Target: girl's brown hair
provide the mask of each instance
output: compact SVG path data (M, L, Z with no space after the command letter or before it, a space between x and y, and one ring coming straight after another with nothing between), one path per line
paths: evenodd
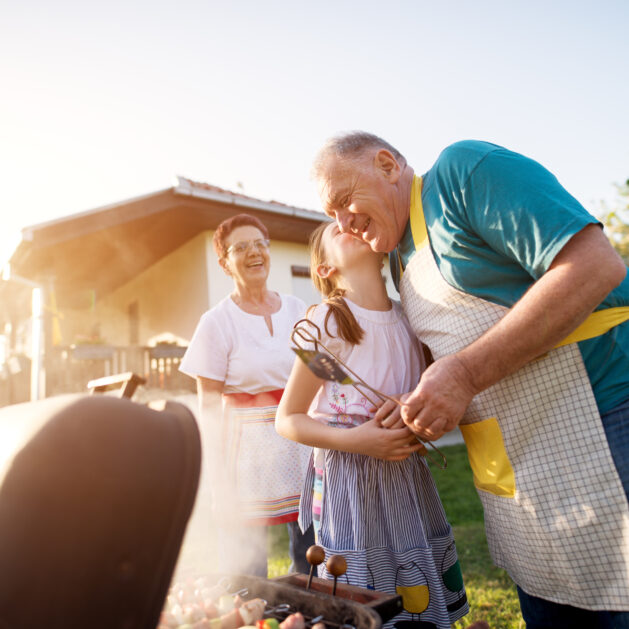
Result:
M338 336L342 339L354 345L360 344L364 336L364 331L359 324L344 298L345 290L337 286L336 274L329 278L323 278L318 275L316 270L319 265L326 264L326 253L324 249L322 237L325 230L331 223L325 221L313 231L310 237L310 250L311 254L310 269L310 274L315 287L322 294L324 303L328 305L328 310L324 322L325 333L332 336L328 329L328 320L332 314L337 324ZM311 306L309 313L315 306Z

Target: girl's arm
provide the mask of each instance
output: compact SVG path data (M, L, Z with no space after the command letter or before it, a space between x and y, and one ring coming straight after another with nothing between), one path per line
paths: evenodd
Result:
M422 447L406 427L392 430L384 429L378 421L372 419L355 428L345 429L329 426L316 421L307 414L311 402L324 381L313 374L300 358L296 358L277 412L275 424L277 432L284 437L310 446L362 454L389 460L403 460Z

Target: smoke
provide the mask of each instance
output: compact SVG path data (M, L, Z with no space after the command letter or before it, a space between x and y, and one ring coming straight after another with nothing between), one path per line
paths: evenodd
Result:
M201 436L202 454L201 475L194 509L189 521L173 580L180 581L193 577L208 575L239 574L251 574L251 568L266 557L267 541L267 527L249 525L242 516L238 502L234 475L227 464L222 408L201 409L194 394L179 397L177 401L186 404L195 415ZM264 457L269 460L273 453L265 452Z

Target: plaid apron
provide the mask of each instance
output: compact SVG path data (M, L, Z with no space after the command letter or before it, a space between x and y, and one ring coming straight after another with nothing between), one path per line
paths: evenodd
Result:
M282 437L275 430L275 417L282 390L277 390L254 395L241 393L224 394L225 418L222 434L227 468L231 477L235 481L236 497L240 514L250 525L268 525L296 521L298 516L300 496L307 464L310 456L310 448Z
M465 440L477 490L484 507L487 538L494 563L506 570L514 581L529 594L555 602L593 610L629 610L629 506L611 455L588 377L577 343L568 341L474 397L460 425ZM421 179L415 179L411 199L411 225L417 249L405 270L400 285L401 303L417 336L430 347L435 359L463 349L499 321L509 309L456 290L442 278L429 246L421 202Z

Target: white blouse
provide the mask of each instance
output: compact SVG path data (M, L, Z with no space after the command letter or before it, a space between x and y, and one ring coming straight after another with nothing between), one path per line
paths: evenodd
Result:
M264 316L251 314L244 311L228 296L202 315L179 368L184 373L193 377L199 376L225 382L224 393L247 393L252 394L284 388L296 356L291 350L290 336L295 322L305 316L306 307L303 301L293 295L281 295L281 308L271 315L273 334L268 329Z

